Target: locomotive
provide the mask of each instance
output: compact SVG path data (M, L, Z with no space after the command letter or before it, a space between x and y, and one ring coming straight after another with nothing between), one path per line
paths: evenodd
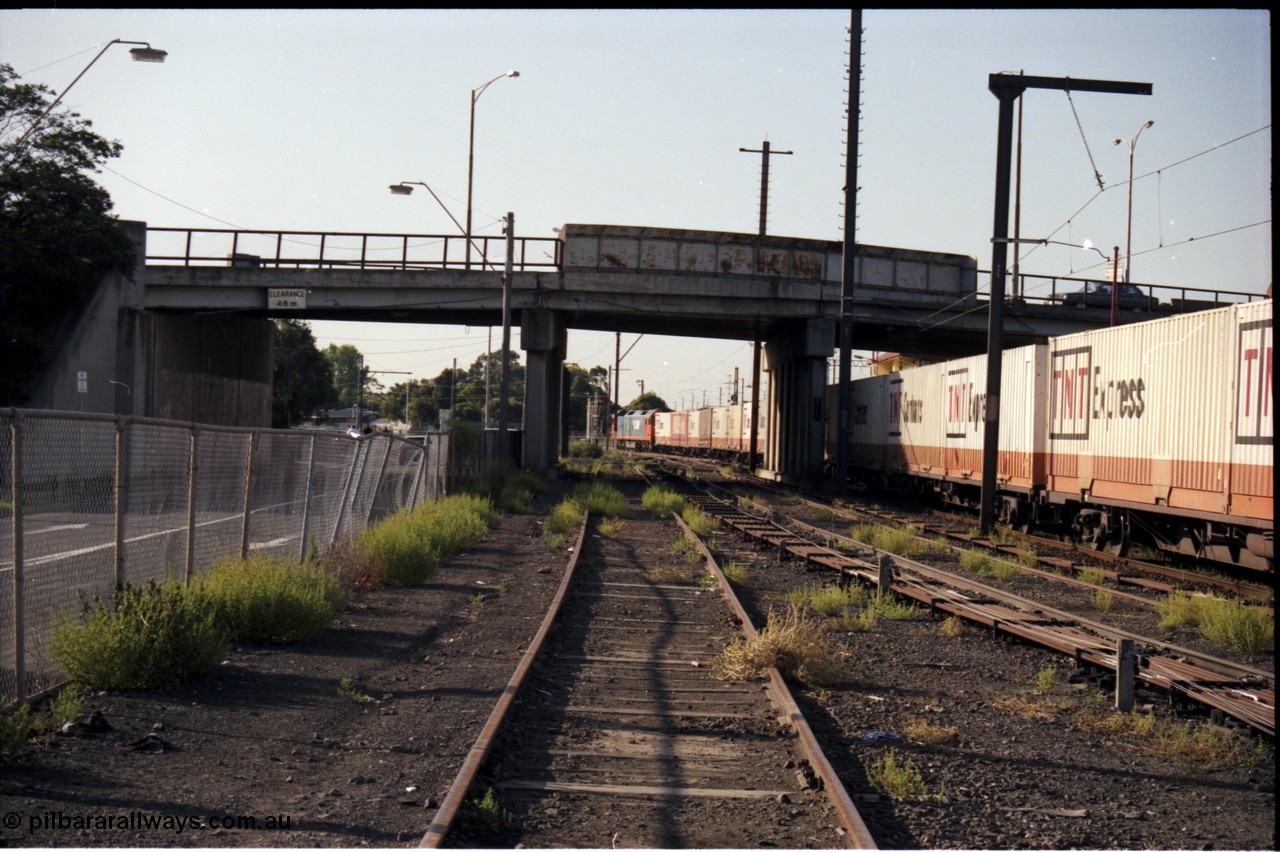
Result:
M1273 478L1272 303L1269 299L1064 336L1002 352L996 506L1000 522L1025 530L1037 528L1066 530L1091 546L1122 552L1138 538L1160 549L1259 571L1273 571ZM987 358L982 354L855 380L851 383L847 478L913 496L931 495L956 506L978 507L981 494ZM750 408L738 405L685 412L648 411L619 413L615 431L619 447L726 457L747 454L750 442ZM827 387L826 456L830 465L837 456L836 385ZM763 446L768 423L761 422L759 444Z

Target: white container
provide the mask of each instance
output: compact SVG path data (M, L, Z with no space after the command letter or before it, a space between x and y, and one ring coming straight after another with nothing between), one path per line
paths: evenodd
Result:
M1150 507L1172 511L1271 519L1272 500L1271 330L1270 300L1071 335L1051 340L1048 483L1053 499L1087 499L1095 502Z

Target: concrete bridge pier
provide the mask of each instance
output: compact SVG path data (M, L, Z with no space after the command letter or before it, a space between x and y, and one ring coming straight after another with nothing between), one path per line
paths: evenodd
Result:
M567 350L567 329L559 313L546 310L522 310L521 315L521 345L526 353L526 394L524 408L524 455L522 467L539 472L551 471L558 463L559 456L564 363Z
M810 319L793 325L766 341L764 348L765 368L769 376L767 404L769 429L763 462L764 468L774 473L780 481L807 487L818 487L822 483L824 471L824 414L827 361L834 351L836 323L828 319Z

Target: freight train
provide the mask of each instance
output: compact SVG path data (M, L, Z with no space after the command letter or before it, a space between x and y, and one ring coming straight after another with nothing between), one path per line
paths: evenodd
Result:
M1273 476L1272 303L1270 299L1059 337L1002 352L996 506L1000 522L1022 529L1058 529L1094 546L1122 553L1132 540L1202 559L1264 571L1273 571ZM916 496L932 495L949 504L977 507L981 498L987 359L983 354L852 381L848 438L849 480ZM614 433L619 447L739 457L750 451L750 409L742 405L683 412L628 412L618 415ZM826 417L826 457L831 464L837 456L835 416ZM837 386L827 389L827 414L835 415ZM767 423L760 423L758 447L764 447Z

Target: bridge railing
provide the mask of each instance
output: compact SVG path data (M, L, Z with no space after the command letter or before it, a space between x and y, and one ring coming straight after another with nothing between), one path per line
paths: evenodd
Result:
M1148 312L1159 314L1209 309L1236 303L1256 301L1268 298L1265 294L1221 288L1197 288L1130 282L1149 302ZM1087 286L1110 285L1111 281L1107 277L1055 276L1021 273L1019 283L1012 274L1006 280L1006 298L1017 298L1030 305L1062 306L1069 294L1078 293ZM990 270L978 270L978 290L980 294L990 294ZM1088 306L1104 309L1110 304L1091 295L1087 302ZM1122 303L1121 307L1129 310L1133 308Z
M309 430L259 430L87 413L0 409L0 704L32 697L59 685L63 677L48 652L48 636L58 618L77 613L83 596L109 598L117 585L171 577L189 580L210 568L218 558L264 553L301 561L313 550L323 552L396 510L441 498L468 466L460 465L449 433L431 433L421 445L378 432L355 440L344 433Z
M445 269L467 269L466 238L455 235L218 229L147 227L146 263L156 265L262 267L266 268ZM558 240L550 237L514 237L513 268L523 271L551 270L557 267ZM502 271L506 260L506 237L473 234L470 269Z

